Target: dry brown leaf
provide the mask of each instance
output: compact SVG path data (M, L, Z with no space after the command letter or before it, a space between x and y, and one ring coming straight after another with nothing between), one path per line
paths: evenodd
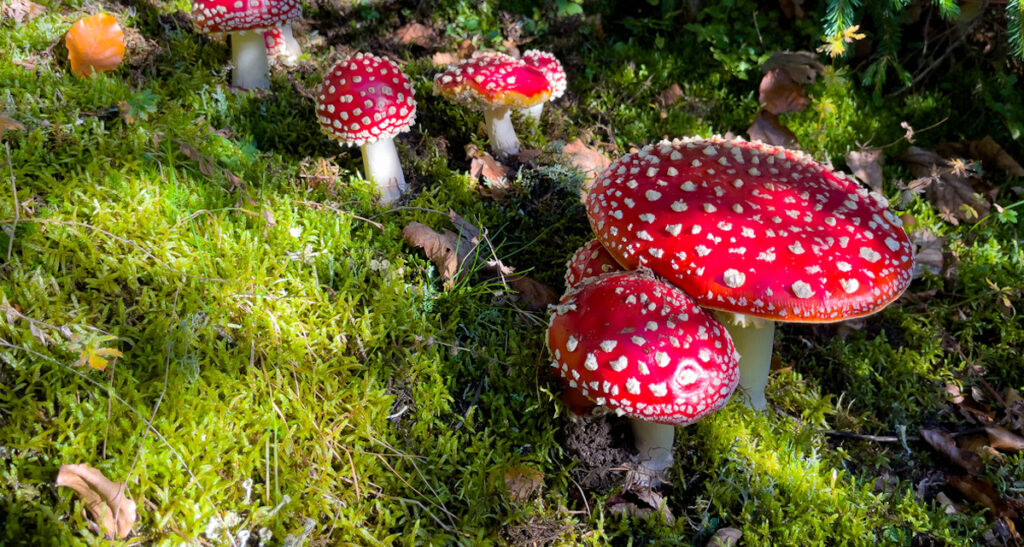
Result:
M11 0L0 6L0 20L4 20L8 19L12 20L17 24L21 24L37 17L45 12L46 7L27 0Z
M773 145L793 148L798 147L796 136L790 129L782 124L775 115L765 109L761 109L751 126L746 130L751 140L758 140Z
M437 33L434 29L425 25L418 23L410 23L396 30L392 36L396 41L407 45L411 44L426 48L431 48L436 46L439 41Z
M521 149L519 153L515 157L522 163L528 164L532 164L543 152L542 150L538 149Z
M1024 177L1024 168L1012 157L990 136L985 136L983 139L961 143L942 143L937 148L937 152L946 157L969 157L981 161L985 171L1001 170L1018 177Z
M455 277L459 270L459 263L457 251L458 242L453 233L439 234L429 227L417 222L411 222L403 228L403 239L408 245L422 248L428 257L437 267L446 288L450 288L454 282Z
M989 437L989 446L998 450L1013 452L1024 451L1024 438L1000 426L992 426L984 428Z
M883 182L883 171L884 155L881 149L875 148L868 148L857 151L849 151L844 158L855 176L873 190L878 192L882 192Z
M68 487L75 491L82 500L105 536L122 539L129 535L136 519L136 503L127 497L124 484L110 481L98 470L85 464L61 465L55 484L59 487Z
M582 190L584 194L581 198L585 198L585 194L589 189L592 182L611 164L611 160L597 149L587 146L581 139L577 139L563 146L563 153L567 156L569 163L583 174L584 178L584 184Z
M980 194L976 192L973 183L981 182L974 177L969 177L967 173L957 173L956 166L940 156L936 152L911 145L901 158L911 173L919 179L908 186L910 190L923 187L927 198L939 210L941 218L955 225L960 221L975 222L989 213L990 203Z
M482 194L493 199L503 199L509 190L508 169L487 152L479 150L475 145L469 144L466 148L467 158L471 159L469 175L476 182L482 177L485 183L479 187Z
M624 494L616 494L610 497L606 502L610 512L629 515L634 517L647 518L657 514L667 523L671 525L675 522L675 518L662 495L653 489L648 488L635 491L630 491Z
M678 83L673 83L672 85L662 91L659 95L659 102L664 106L670 106L682 98L684 94Z
M518 276L507 280L508 286L517 292L519 300L531 311L538 311L546 309L548 305L552 305L557 303L559 299L559 294L552 288L531 278L523 276Z
M797 112L802 111L808 106L809 102L804 92L803 86L797 83L790 77L788 72L782 69L774 69L767 72L763 77L759 87L759 102L765 109L774 114L779 114L785 112Z
M923 428L919 430L922 437L935 451L943 455L953 463L959 466L974 475L978 475L984 471L984 464L979 456L975 453L959 448L950 434L937 429L925 429Z
M762 71L766 73L778 69L784 70L793 82L803 85L813 84L818 75L824 72L824 65L819 61L816 53L808 51L777 51L772 54L770 58L761 65Z
M779 0L779 7L787 19L805 19L806 14L802 7L804 0Z
M5 114L0 114L0 139L8 131L16 130L19 131L24 131L25 127L21 122L9 117Z
M706 544L706 547L733 547L739 544L739 542L742 537L742 531L735 528L723 528L716 531L714 535L710 538Z
M995 490L991 483L986 480L967 476L961 476L947 475L946 481L968 498L988 508L997 518L1017 518L1017 511L1004 499Z
M446 52L437 52L432 57L432 62L434 66L448 66L457 63L460 59L457 54Z
M938 276L942 271L944 263L944 256L943 252L944 244L944 239L937 237L932 231L925 229L919 229L911 232L911 240L916 247L914 268L912 274L915 278L927 272Z
M503 475L503 481L505 485L510 499L516 503L522 503L529 500L535 492L539 490L543 485L544 473L530 467L520 466L508 468Z

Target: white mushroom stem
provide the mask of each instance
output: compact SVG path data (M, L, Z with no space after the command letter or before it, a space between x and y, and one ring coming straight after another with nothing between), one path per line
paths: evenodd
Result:
M267 52L262 31L239 31L231 33L232 62L235 67L232 78L232 85L245 89L263 88L269 88Z
M774 341L775 322L768 320L728 312L716 311L716 316L728 331L740 356L738 364L740 372L739 386L736 392L742 394L747 405L754 410L762 411L766 409L767 403L764 392L768 382Z
M641 486L654 487L664 481L667 469L673 464L673 446L675 426L647 421L632 418L630 420L639 457L639 471L637 479L641 482Z
M365 178L375 184L381 196L381 203L387 205L396 202L407 187L403 172L393 138L384 138L372 143L365 143L361 147L364 164L364 170Z
M289 66L294 65L301 54L301 46L294 37L291 25L282 25L279 30L284 44L284 53L278 58L284 63Z
M545 103L541 102L531 107L529 107L523 110L525 116L529 118L539 122L544 108Z
M520 144L511 121L511 109L507 107L484 109L485 122L492 150L500 159L520 153Z

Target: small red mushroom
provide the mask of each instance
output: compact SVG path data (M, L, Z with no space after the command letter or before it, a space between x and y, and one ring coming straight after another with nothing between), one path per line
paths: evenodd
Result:
M577 250L569 260L565 277L566 288L572 288L585 279L598 276L605 273L624 270L601 244L598 240L593 239Z
M652 487L672 463L673 426L692 423L722 407L731 395L738 382L737 355L726 329L712 316L681 291L644 270L639 272L616 272L591 278L570 289L555 308L547 333L548 346L554 359L553 366L572 392L571 401L584 397L631 419L641 464L641 474L650 477Z
M301 17L301 5L298 0L194 0L192 18L201 31L208 33L228 33L230 37L234 69L232 85L246 89L269 88L267 52L262 31L280 26Z
M522 57L523 62L541 71L549 81L552 91L548 101L553 101L563 96L567 86L567 76L560 62L553 54L538 50L527 50ZM535 120L539 120L542 114L545 103L542 102L526 109L526 115Z
M910 283L914 251L899 219L888 210L885 198L860 186L855 180L827 167L800 152L750 141L692 138L648 146L613 163L595 183L588 197L588 216L598 238L615 259L627 268L648 267L693 297L702 306L718 310L742 357L740 386L754 409L765 409L764 389L768 377L775 321L832 322L873 314L897 298Z
M365 177L376 184L384 204L394 203L407 187L394 142L396 135L409 129L415 121L416 105L412 86L396 64L390 60L367 54L358 54L353 58L337 63L325 76L317 91L317 115L323 131L344 145L361 146Z
M526 108L548 100L551 94L550 84L542 72L508 55L495 52L483 52L449 67L434 79L434 90L448 99L483 111L491 146L497 156L502 158L520 153L520 144L511 121L511 109Z

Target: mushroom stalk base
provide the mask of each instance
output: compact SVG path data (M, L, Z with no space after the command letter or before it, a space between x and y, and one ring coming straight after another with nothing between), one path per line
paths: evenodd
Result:
M540 121L543 111L545 102L544 104L543 102L528 108L522 110L527 117L536 121Z
M500 159L520 153L520 144L511 121L511 108L496 108L484 110L485 123L492 149Z
M774 341L775 321L748 317L728 312L716 311L716 315L729 333L740 356L738 364L740 375L737 393L741 393L745 403L754 410L762 411L766 409L767 403L764 392L768 382Z
M667 469L673 464L673 444L675 427L671 425L650 422L632 418L630 422L633 430L635 444L639 455L639 468L634 481L639 486L653 488L665 481Z
M365 178L375 184L381 196L381 203L387 205L391 204L398 200L407 186L393 138L385 138L373 143L365 143L361 147L364 164Z
M267 52L262 31L240 31L230 33L232 53L232 60L234 67L232 78L232 85L245 89L259 88L264 89L269 88Z

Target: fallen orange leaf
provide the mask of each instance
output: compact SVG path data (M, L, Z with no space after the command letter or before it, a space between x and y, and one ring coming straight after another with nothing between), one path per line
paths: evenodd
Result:
M61 465L55 484L59 487L68 487L76 492L99 525L106 536L122 539L129 535L137 517L135 502L126 496L124 483L110 481L98 470L85 464L66 465Z
M100 13L78 20L68 31L65 38L72 70L77 76L86 77L98 72L113 70L120 64L125 52L125 39L124 34L114 17L106 13Z

